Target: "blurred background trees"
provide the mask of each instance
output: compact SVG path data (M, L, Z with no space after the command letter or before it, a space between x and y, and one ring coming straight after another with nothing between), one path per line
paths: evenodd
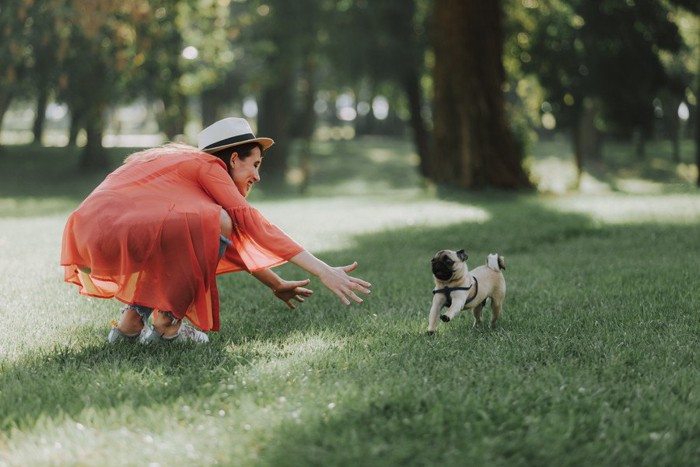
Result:
M432 181L467 188L521 188L530 185L522 163L533 140L557 134L569 135L579 172L599 167L601 150L607 140L633 141L641 158L650 138L671 140L676 164L681 140L695 135L696 163L700 165L698 102L700 61L700 6L693 0L502 0L498 2L427 0L5 0L0 6L0 125L11 106L33 109L32 136L41 145L47 115L60 106L70 121L65 144L81 144L83 168L99 168L107 165L102 144L107 132L126 133L140 129L117 127L140 124L170 140L191 139L198 129L224 116L237 115L250 119L260 132L276 138L275 154L266 165L267 176L282 182L291 165L299 165L308 180L308 146L324 130L346 137L361 135L396 135L413 138L421 174ZM114 118L122 108L140 108L140 118ZM292 147L302 148L296 158Z

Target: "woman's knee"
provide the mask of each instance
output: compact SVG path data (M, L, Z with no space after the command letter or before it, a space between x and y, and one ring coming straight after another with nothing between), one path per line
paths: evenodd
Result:
M228 213L222 208L220 212L221 218L221 235L227 238L231 236L233 228L232 220Z

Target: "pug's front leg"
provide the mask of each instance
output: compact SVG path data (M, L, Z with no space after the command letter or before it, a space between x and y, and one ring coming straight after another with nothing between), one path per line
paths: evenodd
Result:
M428 334L432 334L435 332L437 324L439 313L445 302L445 298L439 295L434 295L432 302L430 311L429 316L429 324L427 332Z
M466 294L454 294L453 300L451 305L449 308L448 312L440 317L441 321L447 322L451 321L455 317L458 312L462 310L466 301Z

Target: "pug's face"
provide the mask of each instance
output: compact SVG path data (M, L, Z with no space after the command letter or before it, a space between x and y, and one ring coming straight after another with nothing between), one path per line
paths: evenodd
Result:
M453 277L454 273L462 268L462 264L468 259L468 256L463 249L458 251L444 250L437 252L431 261L433 275L439 280L443 281L447 281Z

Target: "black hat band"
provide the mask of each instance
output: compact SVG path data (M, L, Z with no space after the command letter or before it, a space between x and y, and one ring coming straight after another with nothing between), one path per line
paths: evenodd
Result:
M209 145L200 150L204 151L221 146L232 145L237 143L255 139L255 136L251 133L240 135L234 137L228 138Z

